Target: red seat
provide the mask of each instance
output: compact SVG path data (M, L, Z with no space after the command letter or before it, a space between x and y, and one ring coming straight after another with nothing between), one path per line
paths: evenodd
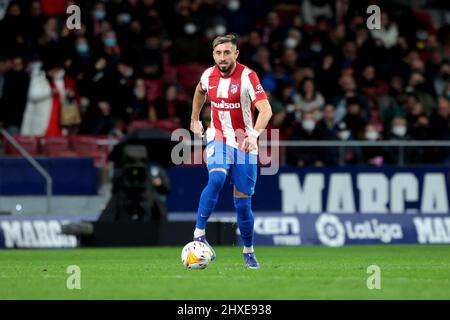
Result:
M159 80L145 80L145 82L147 93L147 98L150 102L154 100L163 94L163 84L162 80L158 79Z
M47 138L42 138L40 142L41 142L41 146L43 154L48 156L57 157L73 157L77 155L74 152L70 150L69 141L68 137L51 137Z
M152 121L144 120L136 120L131 123L128 127L128 132L132 132L138 130L138 129L153 128L159 128L171 132L182 127L181 123L179 121L172 119L161 119L159 120Z
M160 119L162 120L157 120L150 122L150 126L153 128L158 128L163 129L167 131L171 132L177 129L182 128L180 121L172 119Z
M71 147L72 149L77 155L82 156L93 156L99 150L97 144L96 138L91 136L72 136L71 139Z
M94 164L96 167L100 167L106 164L109 152L107 146L103 147L100 147L97 142L97 138L93 136L71 136L71 142L72 150L77 154L75 155L86 157L90 157L94 159Z
M13 137L30 155L34 156L39 154L39 138L34 136L29 136L13 135ZM7 140L5 138L5 153L9 155L21 155L19 151Z
M131 122L127 129L127 130L129 133L135 131L139 129L151 128L153 127L150 121L146 120L135 120Z
M164 74L162 78L164 83L168 83L175 82L177 79L177 69L171 66L164 66Z
M195 64L187 64L185 65L178 65L177 68L178 81L184 89L188 95L191 95L200 80L202 74L207 67L201 65Z

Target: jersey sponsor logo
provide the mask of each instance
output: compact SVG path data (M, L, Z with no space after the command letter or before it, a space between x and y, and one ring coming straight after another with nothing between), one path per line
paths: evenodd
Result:
M238 91L239 83L235 82L233 82L230 87L230 91L233 95L234 94Z
M237 109L241 108L241 104L239 103L230 103L224 102L223 100L219 103L212 101L211 100L211 104L214 108L225 109Z

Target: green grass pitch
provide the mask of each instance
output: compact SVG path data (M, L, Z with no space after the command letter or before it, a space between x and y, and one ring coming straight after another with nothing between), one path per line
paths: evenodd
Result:
M450 299L450 245L427 246L423 245L405 245L401 246L353 246L338 248L316 247L257 247L257 256L263 267L259 270L244 270L240 247L216 247L217 258L206 270L186 270L180 262L181 247L125 248L104 249L36 250L0 250L0 299L191 299L373 299ZM69 276L66 272L69 265L78 265L81 270L81 290L67 290L66 281ZM367 266L377 264L381 270L381 289L368 290L367 285Z

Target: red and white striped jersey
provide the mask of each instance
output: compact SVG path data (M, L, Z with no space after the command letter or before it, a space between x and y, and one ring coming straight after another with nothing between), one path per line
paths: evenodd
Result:
M209 67L202 75L200 81L201 89L208 93L211 104L211 124L206 133L208 142L214 139L223 141L228 145L237 148L242 142L246 135L254 126L254 110L256 102L267 98L256 73L252 70L244 65L236 62L236 67L232 74L226 76L222 76L217 66Z

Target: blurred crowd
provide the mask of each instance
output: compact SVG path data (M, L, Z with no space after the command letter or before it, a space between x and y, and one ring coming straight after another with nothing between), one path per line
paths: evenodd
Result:
M279 129L283 140L448 140L450 136L450 38L449 11L439 5L446 1L424 1L288 0L109 0L100 1L34 0L13 1L1 0L0 8L0 126L15 134L43 136L82 134L122 136L137 123L161 123L170 128L189 127L192 93L204 68L212 65L211 42L214 37L232 32L239 36L239 61L256 71L269 97L274 114L269 127ZM288 148L286 162L293 165L372 164L395 164L399 162L397 151L384 148L346 148L343 156L337 148L297 148ZM406 163L450 163L448 148L405 148L401 162ZM74 3L81 8L81 29L70 30L66 24L66 8ZM370 30L366 23L370 15L365 12L370 4L379 5L381 28ZM201 116L205 125L209 125L209 106L205 106Z

